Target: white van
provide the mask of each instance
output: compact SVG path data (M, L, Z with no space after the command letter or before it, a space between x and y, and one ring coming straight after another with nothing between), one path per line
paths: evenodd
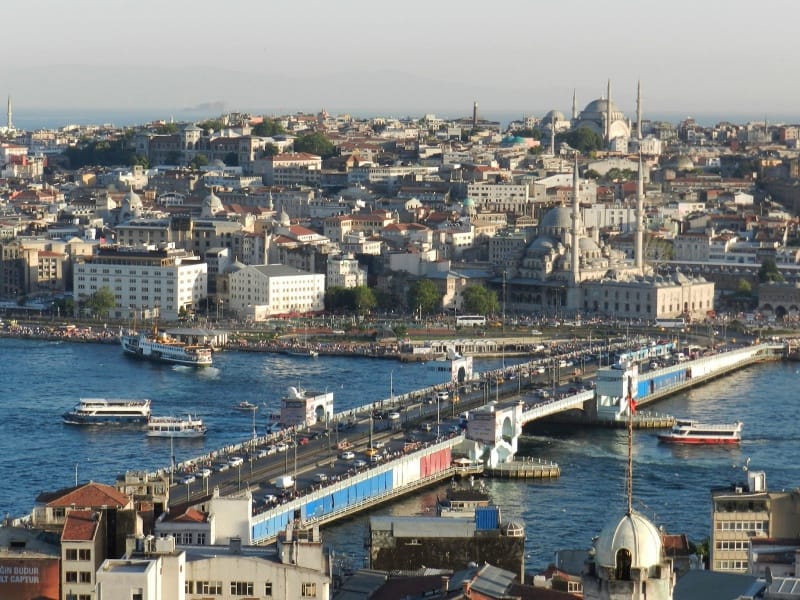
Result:
M294 481L292 476L288 475L283 475L276 479L274 484L276 488L281 489L288 489L294 485Z

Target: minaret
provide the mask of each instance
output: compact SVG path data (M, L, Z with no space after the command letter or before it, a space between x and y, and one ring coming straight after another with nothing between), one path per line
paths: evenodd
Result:
M577 120L577 110L576 95L576 91L574 87L573 91L572 106L572 118L573 122Z
M605 139L606 145L610 144L611 139L610 138L611 120L612 116L611 111L611 88L610 77L607 82L607 108L606 112L605 135Z
M573 194L571 242L572 248L571 256L572 260L572 280L575 284L579 283L579 223L580 219L579 208L579 181L578 162L577 151L575 157L573 177Z
M642 135L641 125L642 121L642 111L641 88L641 83L639 80L637 83L637 138L641 143Z
M472 128L477 130L478 118L478 102L474 100L473 107Z
M550 154L555 157L555 119L552 119L550 125Z
M7 128L9 131L13 130L12 111L12 104L11 97L9 94L7 102Z
M644 258L643 251L644 231L644 210L643 206L644 200L643 169L641 150L640 149L638 169L637 192L636 227L635 266L640 275L644 275Z

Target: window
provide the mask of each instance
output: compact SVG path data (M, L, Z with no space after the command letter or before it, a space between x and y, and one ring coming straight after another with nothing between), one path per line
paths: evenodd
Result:
M205 594L222 595L222 581L198 581L196 588L196 593L201 594Z
M67 571L65 574L65 582L70 583L77 583L78 579L78 573L74 571Z
M316 583L302 583L301 593L302 597L306 598L309 597L316 597Z
M254 586L253 582L242 582L232 581L230 585L230 590L232 595L245 595L252 596L253 594Z
M203 532L198 532L197 535L197 544L200 545L205 545L206 543L206 534Z
M80 574L80 582L83 583L91 583L92 579L92 573L89 571L81 571Z
M194 592L194 582L190 580L186 580L185 583L185 593L188 594L193 594Z
M77 557L78 557L77 549L73 549L69 548L65 550L65 560L69 560L74 561L78 559Z
M265 584L264 595L269 597L272 596L272 583L270 582L265 582Z

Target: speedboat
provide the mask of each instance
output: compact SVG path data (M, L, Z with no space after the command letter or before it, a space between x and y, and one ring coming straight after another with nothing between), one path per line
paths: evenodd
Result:
M207 428L201 419L188 416L184 419L176 417L165 416L163 417L152 417L148 423L148 427L147 436L152 437L196 438L204 436L207 432Z
M242 401L233 407L235 410L244 411L256 411L259 407L255 404L251 403L247 401Z
M704 445L717 444L738 444L741 439L742 422L737 422L730 424L709 424L699 423L695 421L678 419L668 433L658 435L659 440L667 443Z

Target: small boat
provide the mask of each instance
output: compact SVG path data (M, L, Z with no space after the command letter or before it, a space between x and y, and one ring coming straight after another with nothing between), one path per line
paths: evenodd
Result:
M689 420L678 419L668 433L658 435L659 440L667 443L704 445L719 444L738 444L741 439L741 432L743 425L740 421L730 424L704 424Z
M251 403L247 401L242 401L233 407L235 410L244 411L256 411L259 407L255 404Z
M286 355L298 357L310 357L315 358L319 356L319 352L310 347L306 346L299 346L295 347L291 347L287 348L284 352Z
M82 398L72 410L62 415L64 423L74 425L128 424L135 423L145 423L150 419L151 411L151 403L149 399L138 400L94 398Z
M162 416L164 417L152 417L148 423L147 436L152 437L196 438L204 436L208 430L201 419L194 418L190 415L183 419L176 417Z

